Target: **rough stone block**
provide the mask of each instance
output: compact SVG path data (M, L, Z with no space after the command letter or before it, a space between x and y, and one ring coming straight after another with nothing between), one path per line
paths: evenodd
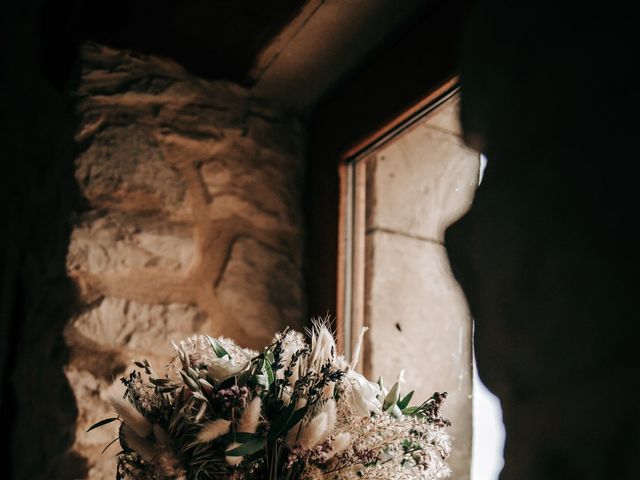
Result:
M217 288L218 295L222 306L235 317L248 336L261 339L266 345L276 332L282 330L285 325L298 330L303 326L304 304L301 287L303 281L299 266L294 263L286 252L278 251L269 246L250 238L240 238L234 244L223 276Z
M195 254L195 247L192 235L193 226L170 222L163 218L141 215L128 215L115 212L106 214L100 212L87 215L73 230L67 258L67 265L70 272L78 270L94 274L111 273L125 274L133 270L151 269L156 271L185 272L191 267Z
M464 214L470 207L479 177L479 154L464 147L456 137L430 128L420 124L393 141L378 152L369 173L369 184L373 187L367 192L372 198L368 201L376 207L368 210L367 228L384 228L438 241L443 241L445 229Z
M423 125L451 133L459 137L462 136L462 128L460 122L460 96L456 96L448 100L431 112L428 115L424 120Z
M110 396L118 397L122 396L123 387L119 380L111 381L97 377L87 370L73 366L68 366L65 370L65 374L72 387L76 402L84 407L79 410L75 433L76 441L76 451L87 458L87 478L101 480L112 480L116 473L116 463L113 456L121 446L116 442L107 449L103 455L102 451L118 436L119 422L115 422L87 432L89 427L104 419L114 417L109 401Z
M299 187L300 172L299 161L296 166L289 158L271 154L262 150L253 141L246 139L238 139L218 151L207 161L203 163L200 169L201 175L211 200L211 215L217 219L234 213L248 219L261 228L289 228L301 223Z
M175 212L184 207L186 188L184 181L173 166L164 158L151 130L141 125L132 124L125 126L107 126L93 137L86 148L77 158L76 178L84 196L95 206L110 207L127 211L150 211L159 210L167 212Z
M367 319L369 327L366 357L369 371L373 378L383 376L387 384L392 384L401 369L405 369L406 383L416 390L415 399L426 399L435 391L446 391L449 395L442 413L453 422L451 433L454 438L451 465L454 470L453 479L468 479L471 447L471 384L472 380L471 337L471 319L464 295L452 274L444 247L434 243L385 232L376 232L368 235L369 286L366 301Z
M67 327L65 335L76 348L82 347L83 342L88 347L98 346L103 349L129 350L142 352L171 352L171 340L177 341L197 331L204 319L202 314L195 306L175 304L145 304L124 299L104 298L99 304L74 318Z

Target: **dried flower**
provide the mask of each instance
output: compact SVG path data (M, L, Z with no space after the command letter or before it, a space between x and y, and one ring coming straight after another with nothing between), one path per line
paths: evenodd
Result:
M125 423L122 432L125 441L128 447L129 447L142 457L145 461L149 462L153 461L154 457L156 456L156 452L152 442L144 438L140 437L137 433L129 424Z
M257 428L260 417L261 405L261 397L255 397L249 404L245 410L241 418L238 428L238 432L249 433L255 433Z
M195 444L206 443L214 440L226 433L229 432L231 421L223 419L217 419L205 425L202 429L198 434L196 439Z
M110 402L125 425L137 434L138 437L143 438L147 437L152 432L152 424L130 403L124 399L114 397L110 397Z
M328 430L328 416L326 412L321 412L312 419L307 425L302 427L302 431L300 439L300 444L305 448L312 448L322 441L327 436Z
M135 371L122 381L127 389L123 398L110 400L121 421L120 440L123 450L118 456L118 478L124 480L196 480L207 478L230 480L278 479L299 480L357 480L363 478L405 480L429 480L448 476L446 461L451 448L444 429L450 424L438 414L446 393L436 393L422 404L409 406L412 394L401 396L402 374L389 391L358 373L336 351L335 343L326 321L315 321L309 344L299 332L289 330L276 336L272 344L259 353L244 349L227 339L196 335L176 344L176 358L166 378L158 377L147 361L135 363L148 377L148 381ZM115 420L107 419L96 426Z

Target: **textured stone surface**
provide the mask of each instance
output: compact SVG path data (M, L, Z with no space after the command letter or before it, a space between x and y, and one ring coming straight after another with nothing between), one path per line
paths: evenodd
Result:
M101 453L108 444L118 436L118 422L110 424L87 433L85 426L90 426L103 419L112 417L113 413L109 403L109 396L121 396L121 388L119 383L114 383L107 379L97 377L82 365L65 367L65 375L70 384L74 386L75 402L80 405L93 405L91 409L84 408L79 410L77 421L76 442L74 448L77 454L91 458L85 478L100 480L111 480L115 479L114 468L114 454L118 452L119 445L116 441L104 454Z
M250 238L239 238L233 245L228 263L217 290L222 307L236 318L242 318L245 335L267 338L284 325L299 329L302 327L303 312L299 306L303 304L301 296L302 274L285 252L279 251Z
M375 179L371 182L375 208L368 217L368 228L384 228L443 242L445 229L464 214L471 204L479 173L479 154L464 147L459 138L421 123L410 130L379 151L375 161Z
M94 206L103 206L125 210L141 210L140 206L144 205L144 210L156 210L169 211L180 210L183 205L186 187L184 181L176 170L165 159L150 127L133 124L124 126L116 125L104 125L92 138L88 147L77 159L76 177L84 195Z
M455 479L469 478L468 464L471 447L471 320L464 295L451 272L444 246L388 232L374 232L367 239L369 246L370 283L367 300L367 317L370 327L368 360L372 379L381 376L390 384L404 368L407 384L416 390L415 399L427 399L434 391L445 391L449 394L442 414L452 420L453 452L451 459Z
M85 433L88 425L109 414L105 401L107 392L119 390L111 381L124 374L132 359L148 358L158 370L171 358L171 342L197 332L228 336L249 347L267 345L274 333L288 325L300 329L305 317L302 274L301 180L305 137L300 122L267 104L251 100L249 91L225 82L204 82L169 60L105 48L91 44L82 50L82 78L77 91L80 122L75 137L79 147L74 177L90 208L76 220L67 256L67 270L84 304L65 326L64 335L70 353L65 372L77 403L78 417L73 453L86 461L87 478L114 478L115 461L99 454L109 440L104 433Z
M367 160L367 189L365 311L365 321L370 327L365 369L375 378L380 375L390 380L397 376L400 369L405 367L408 384L415 385L418 398L427 398L435 391L446 391L450 394L443 413L452 420L453 451L450 462L456 480L470 479L472 416L472 321L465 298L451 271L443 242L446 229L469 210L477 186L479 171L479 155L465 148L458 137L443 127L457 124L457 98L453 98L436 110L437 118L429 116L385 145Z
M462 135L462 129L459 116L460 110L460 97L457 95L446 101L431 112L428 115L424 120L424 125L451 133L459 137Z
M135 269L160 269L166 271L185 272L190 268L195 256L195 246L190 225L168 222L163 218L158 218L144 214L132 215L125 215L117 213L105 214L99 213L95 215L87 215L76 226L72 234L67 260L69 271L84 271L96 274L125 272Z
M272 228L284 225L295 225L300 221L298 200L300 194L297 188L299 181L300 170L296 166L296 160L286 155L279 156L262 149L251 139L241 137L224 144L201 165L200 172L208 194L211 199L210 214L220 219L235 214L240 216L263 228Z
M125 299L106 297L95 307L77 316L67 328L68 337L77 337L72 341L77 342L79 337L105 349L127 349L147 354L151 352L171 352L170 340L177 341L199 329L204 320L203 314L192 306L176 304L145 304ZM166 338L164 344L157 343Z

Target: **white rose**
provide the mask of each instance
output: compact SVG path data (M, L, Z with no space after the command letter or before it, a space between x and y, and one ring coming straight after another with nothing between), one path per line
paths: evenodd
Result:
M371 382L362 375L350 369L346 374L346 380L350 388L350 394L347 395L348 401L350 401L353 413L357 416L368 416L372 413L379 413L382 406L381 402L377 398L380 393L380 388L377 383Z
M217 382L221 382L229 378L238 374L247 367L248 362L244 359L238 362L227 355L222 356L224 357L211 359L207 367L209 375Z

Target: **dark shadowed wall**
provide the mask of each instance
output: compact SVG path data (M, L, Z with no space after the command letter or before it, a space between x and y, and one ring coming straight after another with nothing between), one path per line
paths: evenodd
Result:
M476 348L479 372L488 386L501 397L507 433L503 479L587 479L634 478L640 446L637 435L639 417L633 393L638 372L637 249L637 125L638 92L631 70L637 54L633 46L634 19L611 7L562 11L533 2L478 2L467 28L462 66L462 119L467 141L485 152L489 162L472 211L446 236L455 270L468 296L476 322Z

